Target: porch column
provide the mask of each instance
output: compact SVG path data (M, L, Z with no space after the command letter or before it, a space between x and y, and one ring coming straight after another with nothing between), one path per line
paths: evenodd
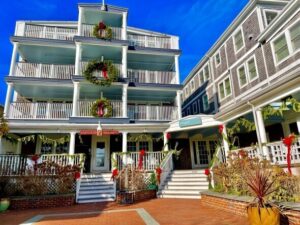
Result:
M73 106L72 113L72 117L77 117L78 115L78 104L80 93L80 83L78 82L74 82L73 100Z
M75 140L76 134L76 132L70 132L70 139L69 150L69 154L74 154L75 152L75 142L76 138Z
M127 12L123 12L122 21L122 40L127 40Z
M4 154L4 152L2 152L3 147L2 146L2 142L3 140L1 135L0 137L0 154Z
M127 110L127 106L128 102L127 104L128 94L128 84L123 84L122 99L122 117L126 118L128 117Z
M22 147L22 143L21 140L18 140L16 149L16 151L17 149L16 154L21 154Z
M181 119L182 117L182 106L181 95L181 91L177 91L177 98L176 96L177 100L176 98L177 102L177 107L178 115L178 119Z
M18 42L14 42L13 45L13 51L11 61L10 67L9 76L13 76L14 74L17 60L17 56L19 43Z
M175 55L175 65L176 79L176 84L180 84L180 78L179 63L179 55Z
M81 43L77 42L75 43L76 45L76 51L75 66L75 75L80 75L81 73L81 61L82 51L82 47Z
M128 135L128 132L122 132L122 152L125 153L127 152L127 143L128 137L127 139Z
M78 22L78 36L81 36L82 32L82 20L83 8L81 7L79 7Z
M127 46L123 46L122 49L122 78L127 78L127 58L128 48Z
M267 142L267 137L265 128L264 121L262 113L262 109L258 109L255 111L256 115L256 126L258 137L257 137L260 141L260 151L262 151L261 154L268 160L270 159L268 149L265 145Z
M4 112L4 116L7 118L9 117L9 113L10 103L12 97L13 89L13 83L7 83L7 90L5 102Z
M163 149L164 151L168 151L169 149L168 141L167 136L167 132L164 132L163 135L163 141L164 145Z
M300 117L297 122L297 124L299 135L300 133Z
M228 156L230 149L230 147L228 141L223 138L223 144L226 158ZM224 123L223 126L224 127L223 130L223 135L227 138L228 138L226 129L226 125Z

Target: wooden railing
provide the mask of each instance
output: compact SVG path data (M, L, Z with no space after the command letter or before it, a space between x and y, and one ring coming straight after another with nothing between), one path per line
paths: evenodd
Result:
M50 162L54 162L62 166L72 165L76 165L82 167L83 167L85 158L85 155L83 154L43 154L45 155L41 155L41 158L42 162L46 161Z
M173 156L172 158L173 153L171 152L169 152L163 160L160 166L160 167L162 171L162 173L160 179L160 183L159 188L162 188L166 180L171 173L172 173L173 169Z
M113 65L115 66L118 72L117 76L118 74L118 76L121 75L122 68L122 64L118 64L114 63ZM82 74L81 72L82 76L89 62L81 62L81 68ZM103 72L101 71L94 71L93 75L99 78L103 78L104 76L103 77Z
M25 37L42 38L50 39L67 40L73 40L74 36L77 35L77 29L75 28L64 27L54 26L50 26L36 25L26 24L25 26L24 35Z
M72 108L73 104L71 103L48 103L40 102L32 103L14 102L16 103L11 103L9 113L9 119L56 119L61 120L68 119L72 114Z
M169 37L163 37L149 36L134 34L127 34L127 39L130 41L131 45L136 46L154 48L175 49L178 49L178 46L176 46L175 42L176 41Z
M27 156L21 155L0 155L0 176L11 175L21 175L25 174L27 163Z
M62 65L46 64L28 63L18 62L16 65L15 70L13 76L22 77L44 78L53 79L71 79L71 76L75 74L75 66L73 65Z
M178 118L177 107L173 106L159 106L139 105L128 105L128 117L133 120L151 120L168 121L172 121L177 119Z
M131 152L127 154L117 153L113 153L112 158L117 161L115 162L117 166L117 167L120 171L126 167L126 165L130 165L133 168L138 168L139 160L139 152ZM162 152L146 152L144 157L143 158L143 170L148 171L153 171L158 167L159 167L161 163L165 157L165 154Z
M94 27L95 25L88 24L84 24L83 23L82 28L81 36L90 37L94 37L93 32ZM116 27L110 27L112 30L112 39L118 40L122 40L122 28Z
M79 116L82 117L92 117L91 108L95 101L87 100L83 100L85 101L79 101ZM112 107L112 117L114 118L118 118L123 117L122 101L115 101L111 100L110 102Z
M145 83L168 84L176 84L176 74L175 72L167 71L156 71L140 70L128 69L127 71L127 75L129 79L130 82Z

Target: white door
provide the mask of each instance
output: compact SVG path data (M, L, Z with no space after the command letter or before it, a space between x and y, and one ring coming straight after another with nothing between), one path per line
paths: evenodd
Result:
M92 171L95 172L100 171L109 171L109 162L110 154L109 137L103 137L93 136L92 139L92 155L91 159Z
M193 168L203 168L208 166L209 162L209 153L207 143L206 141L192 141L191 152L191 156Z

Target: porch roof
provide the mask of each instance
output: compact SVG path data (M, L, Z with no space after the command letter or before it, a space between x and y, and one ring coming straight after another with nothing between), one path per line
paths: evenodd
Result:
M201 114L197 115L191 115L183 118L179 120L174 121L170 123L170 127L165 131L168 132L172 132L189 131L193 130L198 129L213 127L218 126L222 124L222 122L215 120L213 115L210 115Z

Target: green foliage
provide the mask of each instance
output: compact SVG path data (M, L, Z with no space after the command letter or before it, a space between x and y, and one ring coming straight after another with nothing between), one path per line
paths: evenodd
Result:
M112 28L108 27L110 26L106 26L106 27L102 32L100 35L100 31L99 26L98 24L94 26L93 31L93 36L99 39L110 40L112 39Z
M109 100L105 98L101 98L101 99L96 100L92 106L91 111L92 116L97 117L99 117L97 113L98 107L99 104L103 104L104 109L106 109L106 113L103 116L103 117L108 118L112 116L112 106Z
M149 183L147 187L148 190L156 190L157 188L157 181L156 176L154 172L152 172L150 176Z
M3 113L1 113L0 118L0 138L7 135L9 131L9 129L6 119L4 117Z

